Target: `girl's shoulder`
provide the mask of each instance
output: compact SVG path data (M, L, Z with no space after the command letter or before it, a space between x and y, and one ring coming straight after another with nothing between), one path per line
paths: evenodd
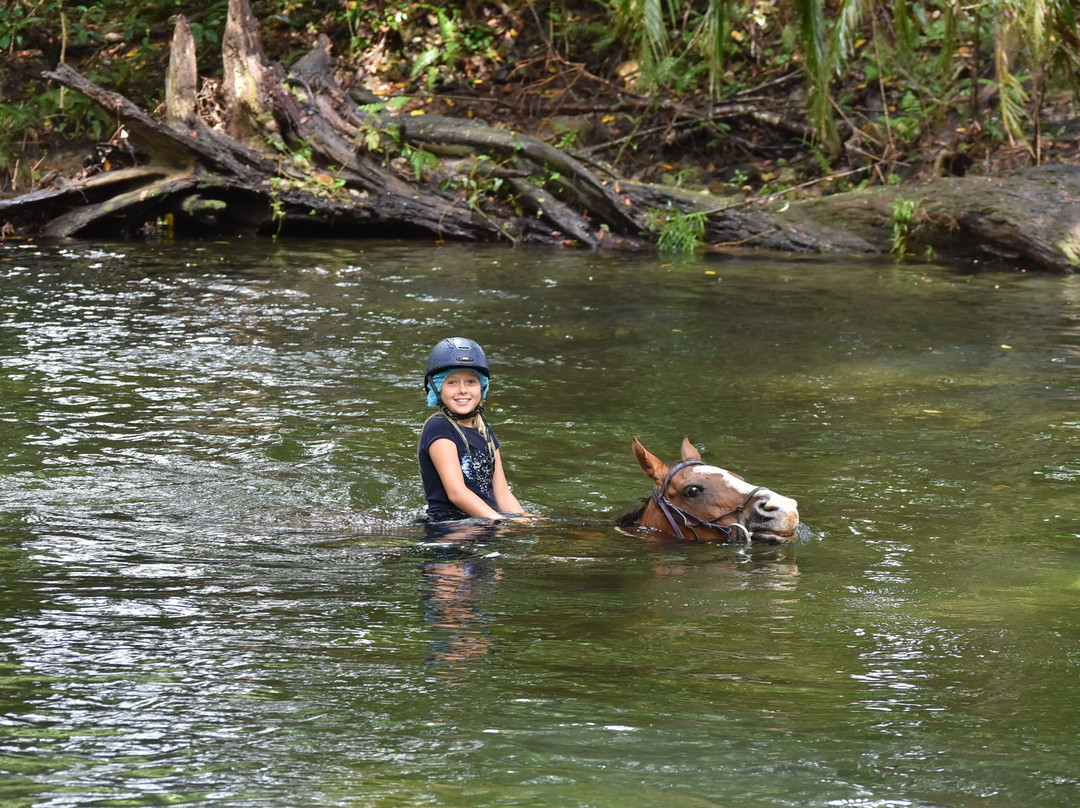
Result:
M460 435L455 427L446 416L440 413L436 413L429 417L423 425L420 440L422 447L427 448L435 439L448 438L460 443Z
M429 416L422 426L422 433L426 434L433 431L444 431L448 430L453 431L453 426L448 418L440 411Z

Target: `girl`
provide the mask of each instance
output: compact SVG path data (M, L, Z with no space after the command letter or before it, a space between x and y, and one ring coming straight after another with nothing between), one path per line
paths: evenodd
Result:
M483 402L488 391L490 371L484 352L474 340L462 338L448 338L438 342L429 355L424 383L429 407L439 407L440 411L428 418L423 427L418 451L421 475L428 504L427 513L430 520L438 522L482 516L497 523L510 516L522 516L522 508L509 488L502 466L498 440L483 414Z

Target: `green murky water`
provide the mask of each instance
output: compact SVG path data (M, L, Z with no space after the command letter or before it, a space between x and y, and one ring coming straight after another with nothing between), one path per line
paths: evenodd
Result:
M12 806L158 806L1074 806L1080 803L1080 278L1001 274L963 275L942 267L825 260L682 261L470 247L358 243L272 245L262 241L229 244L2 246L0 261L0 803ZM420 377L429 346L452 333L477 338L495 369L491 413L518 498L552 519L460 548L424 546L414 448L424 409ZM794 498L816 538L790 549L653 544L613 529L613 517L649 487L629 452L632 434L667 459L688 435L709 459Z

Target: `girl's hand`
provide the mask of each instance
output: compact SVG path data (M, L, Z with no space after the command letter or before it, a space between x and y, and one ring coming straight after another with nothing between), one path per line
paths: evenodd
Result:
M528 512L521 512L519 513L507 513L501 514L504 520L514 522L531 522L536 520L545 518L543 514L540 514Z

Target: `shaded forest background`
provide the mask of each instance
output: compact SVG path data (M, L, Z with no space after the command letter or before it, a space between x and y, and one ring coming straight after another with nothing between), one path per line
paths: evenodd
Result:
M360 105L407 115L429 114L476 119L534 135L596 168L638 181L732 195L820 195L870 185L892 185L933 176L991 174L1013 167L1076 160L1079 142L1080 42L1074 9L1066 0L991 0L976 3L791 0L664 2L657 0L463 2L452 4L392 2L309 3L257 0L252 5L268 59L288 66L328 36L335 77ZM150 6L119 0L82 5L56 0L9 0L0 17L0 195L22 194L122 164L132 158L119 122L88 98L45 80L40 73L61 63L149 109L161 108L174 19L182 12L190 25L200 67L199 115L213 122L220 101L220 47L229 2L170 0ZM404 149L386 160L423 161L429 153ZM292 160L304 160L303 145L293 145Z

